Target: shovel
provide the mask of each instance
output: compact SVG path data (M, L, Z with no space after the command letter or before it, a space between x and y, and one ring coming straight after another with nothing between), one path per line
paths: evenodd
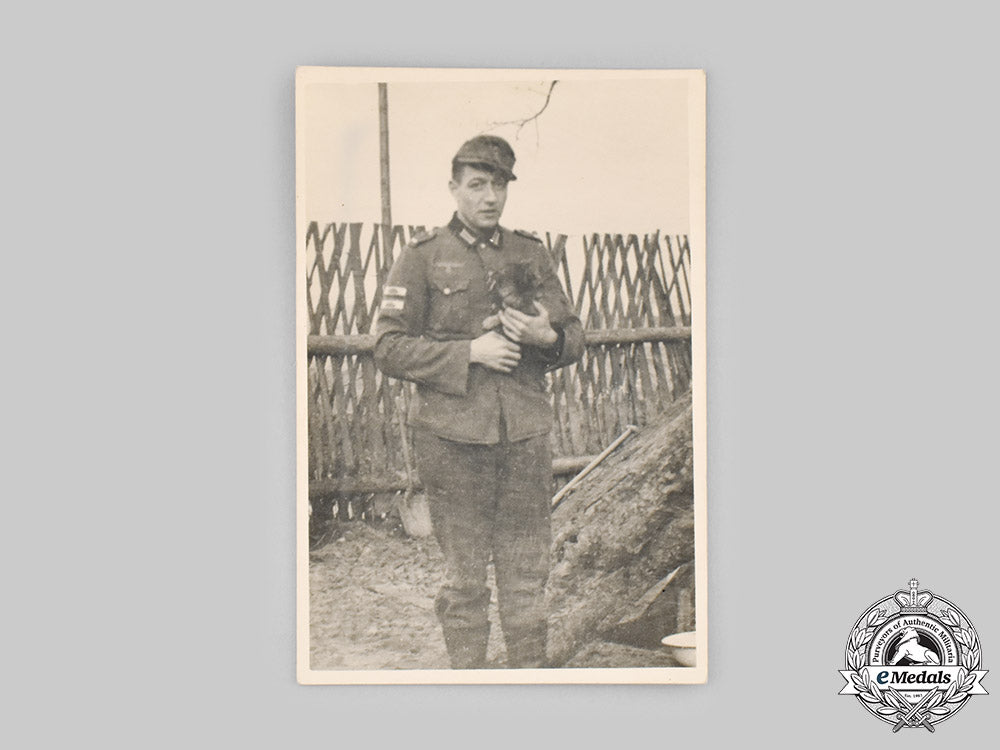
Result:
M425 493L414 494L414 489L413 471L407 438L405 423L403 398L400 394L395 400L400 428L402 451L406 473L407 487L402 497L398 497L395 504L403 525L405 533L411 537L429 537L432 532L431 519Z

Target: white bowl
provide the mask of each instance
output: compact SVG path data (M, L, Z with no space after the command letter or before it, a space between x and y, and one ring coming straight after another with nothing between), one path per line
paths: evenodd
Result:
M696 666L696 632L685 632L667 636L660 641L668 650L672 657L681 664L685 666Z

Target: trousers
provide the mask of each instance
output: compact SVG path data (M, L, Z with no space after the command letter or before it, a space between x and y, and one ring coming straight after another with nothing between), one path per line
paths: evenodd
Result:
M510 443L503 428L500 443L488 445L452 442L420 429L414 434L418 472L427 491L434 532L444 557L447 578L434 603L440 621L453 668L484 668L489 631L488 610L491 595L487 585L488 564L493 561L500 619L510 667L544 667L547 630L545 587L548 577L551 540L551 511L552 458L547 434Z

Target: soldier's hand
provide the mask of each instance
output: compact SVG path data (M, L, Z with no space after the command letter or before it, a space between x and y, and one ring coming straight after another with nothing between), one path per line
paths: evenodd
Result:
M494 331L490 331L471 341L470 350L470 363L477 363L494 370L505 373L509 373L516 367L520 360L520 346Z
M483 330L488 330L496 328L500 324L500 320L499 313L494 313L483 320L482 325Z
M540 302L536 301L535 306L539 311L538 315L533 316L525 314L513 308L504 308L499 314L500 321L507 337L519 343L542 347L551 347L558 339L558 335L551 325L548 311Z

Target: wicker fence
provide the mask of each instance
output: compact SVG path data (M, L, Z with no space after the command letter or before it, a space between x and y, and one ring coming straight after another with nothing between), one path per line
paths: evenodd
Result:
M552 437L557 472L574 470L615 438L629 424L643 424L689 386L691 374L690 343L690 252L687 237L651 235L594 234L575 239L569 248L566 235L543 235L565 290L584 325L587 345L581 362L548 375L554 414ZM321 225L312 221L306 235L309 328L308 359L310 497L319 498L339 497L338 513L345 517L363 514L370 493L398 491L405 483L401 411L407 410L413 389L407 384L384 376L374 367L372 326L388 269L405 242L424 227L366 225L358 223Z

